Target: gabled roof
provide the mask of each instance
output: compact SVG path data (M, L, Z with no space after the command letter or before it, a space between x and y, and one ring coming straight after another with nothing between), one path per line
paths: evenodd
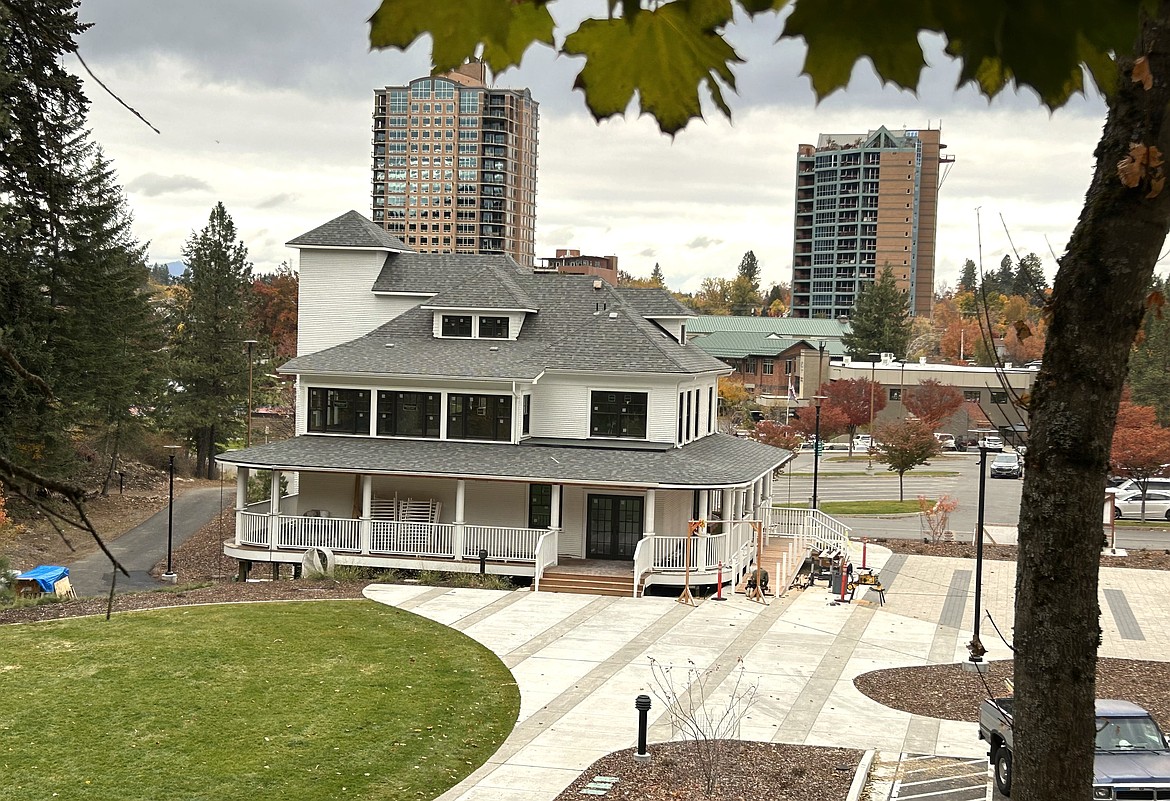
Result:
M695 312L681 303L667 291L654 288L636 287L616 287L616 290L623 299L645 317L685 317L692 318L696 316Z
M517 310L537 311L537 305L524 289L519 286L512 271L493 266L470 276L457 286L447 289L426 302L423 308L432 309Z
M849 323L831 319L713 315L700 315L687 323L688 334L712 333L718 331L775 333L781 336L814 340L839 338L849 330Z
M743 358L749 356L776 356L802 343L807 348L815 350L816 346L810 344L807 340L782 337L758 333L732 332L714 332L694 339L692 343L713 356L720 358Z
M388 250L398 252L413 252L407 245L356 211L352 210L286 243L289 247L308 247Z
M510 256L499 254L421 254L413 252L390 253L371 289L377 293L397 293L435 296L463 286L477 274L496 267L506 273L522 273L522 269Z
M281 368L284 373L356 374L532 380L548 369L696 374L728 371L726 366L693 344L681 345L625 300L623 293L605 284L595 290L593 277L513 271L503 262L494 265L464 266L444 273L444 303L457 301L461 308L476 307L474 294L463 289L473 281L497 279L511 288L506 292L535 300L539 311L528 316L516 340L434 338L432 309L417 306L364 336L347 343L293 359ZM450 258L402 254L391 257L393 261ZM434 284L402 284L409 288Z

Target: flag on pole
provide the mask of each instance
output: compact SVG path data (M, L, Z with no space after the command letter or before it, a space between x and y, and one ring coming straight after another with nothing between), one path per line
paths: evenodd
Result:
M788 402L797 402L798 400L797 396L795 392L791 377L789 377L788 386Z

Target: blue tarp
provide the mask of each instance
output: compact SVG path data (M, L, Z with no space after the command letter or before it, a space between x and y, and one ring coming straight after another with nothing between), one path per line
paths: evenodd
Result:
M43 592L50 593L54 592L56 582L69 575L68 567L45 565L36 567L17 576L17 580L32 580L37 582Z

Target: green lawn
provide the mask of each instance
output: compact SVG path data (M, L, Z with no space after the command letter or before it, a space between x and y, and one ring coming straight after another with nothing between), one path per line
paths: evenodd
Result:
M823 502L818 504L821 511L829 515L894 514L919 513L920 507L917 498L903 501L891 500L878 500ZM804 508L808 504L798 503L796 504L776 504L790 508ZM927 504L933 505L934 500L930 499Z
M512 730L519 708L519 692L509 672L492 653L463 635L428 620L370 601L276 603L190 607L37 624L0 627L0 774L11 798L140 799L407 799L436 797L484 762Z

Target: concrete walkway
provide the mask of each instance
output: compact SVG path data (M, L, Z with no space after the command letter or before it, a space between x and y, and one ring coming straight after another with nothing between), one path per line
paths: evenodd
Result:
M164 585L148 572L167 555L168 506L109 544L112 553L130 573L129 577L118 573L116 588L117 592L131 592L155 589ZM211 520L220 510L221 490L216 487L202 487L188 490L174 499L173 515L172 551ZM113 571L110 561L104 553L98 550L93 553L68 564L71 583L78 595L83 597L108 594ZM223 493L224 505L235 504L235 495L234 487Z
M870 546L870 563L882 567L886 606L861 595L851 604L837 604L823 586L792 592L764 607L739 595L724 603L704 602L693 608L665 598L602 598L583 595L434 588L404 585L373 585L365 591L368 598L420 614L463 632L497 653L515 676L522 696L518 722L511 735L487 763L441 797L439 801L550 801L597 758L636 743L635 697L642 693L655 695L649 658L685 668L689 661L701 669L714 668L729 681L740 657L750 679L759 679L759 699L741 725L742 739L872 749L890 755L910 753L979 758L986 755L975 724L918 717L879 705L855 689L852 678L873 669L964 661L971 630L973 561L905 556ZM1132 656L1133 638L1142 636L1142 658L1170 660L1170 632L1156 624L1170 594L1170 572L1103 569L1101 575L1104 640L1102 656ZM986 561L982 605L1005 636L1011 637L1015 563ZM985 618L981 631L991 659L1007 658L1011 653ZM652 742L672 738L657 697L650 713Z

